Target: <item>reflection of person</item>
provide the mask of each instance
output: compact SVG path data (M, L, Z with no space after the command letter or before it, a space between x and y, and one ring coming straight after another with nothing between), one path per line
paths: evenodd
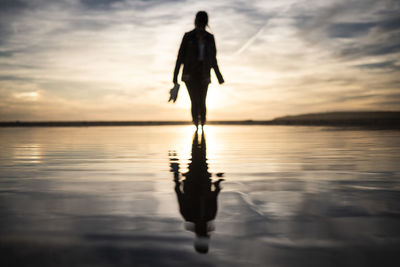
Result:
M179 180L179 166L175 159L171 159L171 171L174 172L175 190L179 204L180 212L186 222L186 229L195 232L196 236L194 247L200 253L208 253L209 234L214 228L211 221L215 219L217 212L217 197L221 189L220 184L223 179L212 182L211 178L212 174L208 172L208 166L206 160L206 142L203 132L199 144L197 130L193 138L192 151L192 158L189 167L189 171L181 175L186 178L182 181ZM223 174L217 174L220 178ZM175 154L169 154L173 156ZM214 191L212 188L214 185Z
M206 119L206 98L208 86L210 82L210 70L213 68L220 84L224 83L224 80L219 70L216 57L216 48L214 36L206 31L205 29L208 24L208 14L204 11L200 11L196 14L195 23L195 29L189 32L185 33L181 43L178 55L174 72L173 81L176 85L179 71L181 65L184 64L182 79L185 83L189 93L192 105L191 110L193 122L197 128L200 120L201 125L204 126Z

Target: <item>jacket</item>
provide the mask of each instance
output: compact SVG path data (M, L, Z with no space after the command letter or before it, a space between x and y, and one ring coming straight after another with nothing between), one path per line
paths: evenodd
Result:
M199 59L199 43L198 39L196 35L196 30L193 30L184 34L179 50L175 66L173 82L176 83L181 64L184 64L182 76L182 81L197 80L205 80L210 81L210 71L212 67L215 72L218 79L219 83L223 83L224 81L219 69L216 57L216 47L214 37L211 33L205 32L204 41L204 54L202 62Z

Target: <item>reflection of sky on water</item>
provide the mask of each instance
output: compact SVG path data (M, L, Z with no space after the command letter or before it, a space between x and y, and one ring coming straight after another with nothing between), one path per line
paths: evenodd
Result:
M13 157L12 155L13 160L18 161L23 164L24 163L28 163L26 164L33 163L41 163L41 156L42 158L41 148L39 144L25 144L27 145L19 146L15 147L13 151Z
M291 266L294 261L308 263L306 255L311 255L318 260L333 260L323 253L327 253L341 264L353 260L354 265L362 265L362 258L369 257L394 259L394 254L400 242L399 218L400 210L399 180L400 168L400 133L396 131L340 130L315 127L272 127L206 126L208 171L214 175L220 171L226 174L218 200L218 212L215 223L216 229L212 235L209 253L206 258L197 258L192 249L193 235L184 230L174 190L173 176L169 171L168 152L173 150L177 153L182 173L186 172L191 157L192 139L194 128L190 126L165 126L157 127L24 128L4 128L0 130L0 243L5 244L18 255L19 247L37 256L38 250L34 244L40 241L49 246L56 243L75 247L96 258L100 257L98 253L106 244L113 253L130 252L128 259L141 256L143 260L165 259L172 263L177 252L184 259L196 263L241 265L246 263ZM103 263L114 260L106 257Z

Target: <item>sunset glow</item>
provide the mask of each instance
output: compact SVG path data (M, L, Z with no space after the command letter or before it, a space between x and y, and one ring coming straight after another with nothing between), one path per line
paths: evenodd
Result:
M71 0L55 1L35 0L31 1L20 0L0 2L0 120L190 120L190 101L183 82L176 104L168 103L168 92L172 85L172 73L181 38L185 32L193 28L194 15L199 9L209 12L211 30L215 36L220 67L226 83L219 85L213 72L207 100L209 120L269 119L289 114L343 110L397 110L400 103L399 85L400 23L398 17L400 7L398 1L375 1L367 0L345 1L288 0L280 1L189 1Z

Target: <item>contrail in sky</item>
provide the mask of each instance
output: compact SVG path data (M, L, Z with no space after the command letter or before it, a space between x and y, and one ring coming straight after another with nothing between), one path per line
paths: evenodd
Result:
M280 12L275 14L275 16L269 18L265 24L252 36L235 52L233 53L232 58L233 59L237 56L239 55L251 45L262 33L271 20L272 19L277 17L284 13L290 9L290 6L285 8Z
M268 22L267 22L252 36L235 52L233 53L232 58L234 58L239 55L251 45L263 31L266 25L267 27Z

